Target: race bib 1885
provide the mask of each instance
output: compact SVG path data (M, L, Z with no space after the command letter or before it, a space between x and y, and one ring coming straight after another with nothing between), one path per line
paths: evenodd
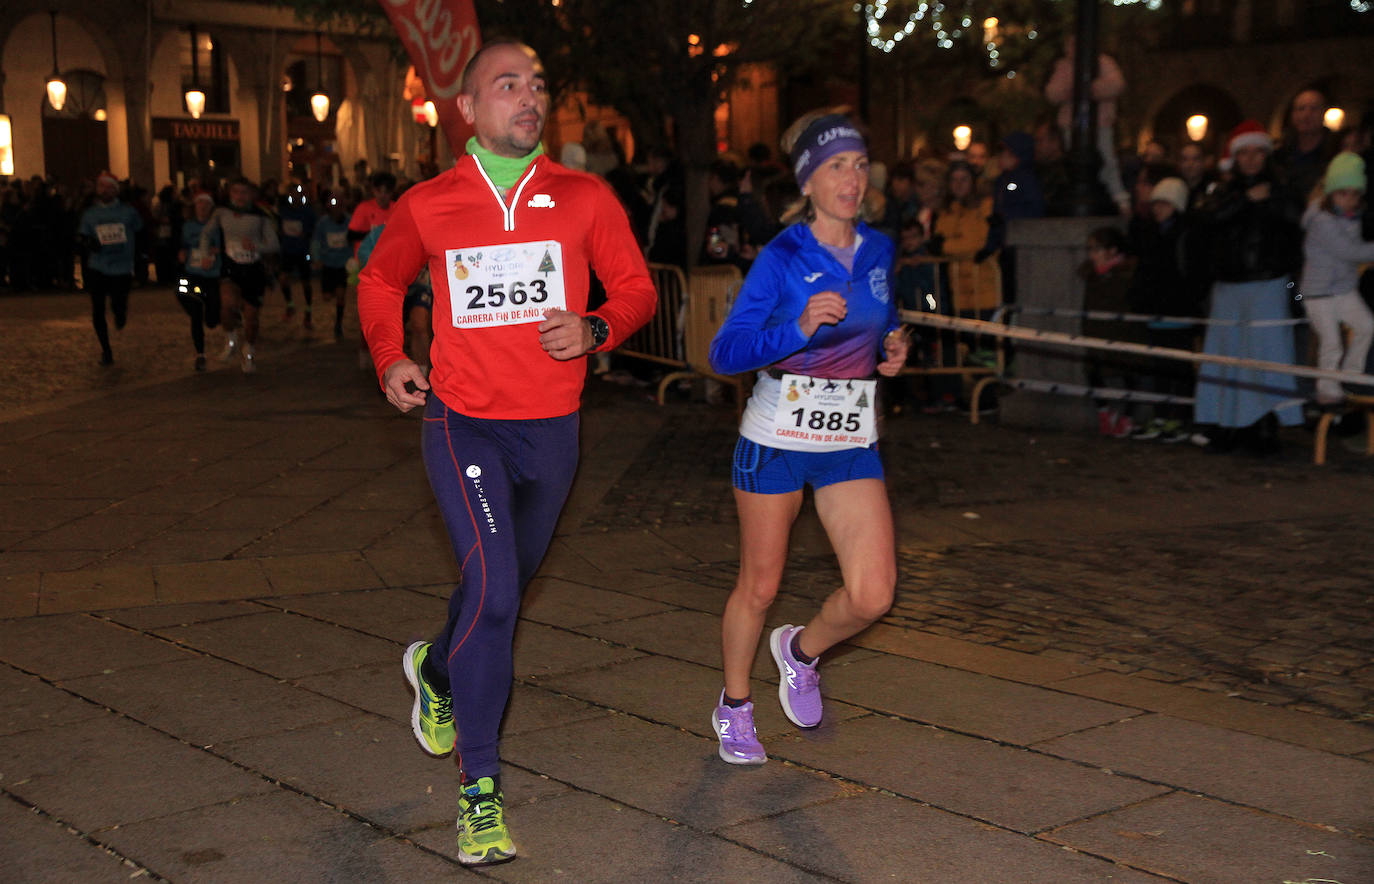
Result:
M867 447L877 439L874 415L875 381L870 379L829 379L790 374L783 374L778 401L771 433L776 440L786 440L789 448L812 448L816 450L832 450L844 447Z
M472 328L542 322L545 311L552 309L566 309L566 302L561 245L556 241L531 242L446 250L445 258L453 325L459 328Z

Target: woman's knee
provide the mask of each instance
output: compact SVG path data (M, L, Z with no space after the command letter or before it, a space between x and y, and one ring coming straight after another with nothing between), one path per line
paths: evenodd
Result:
M750 610L756 612L766 612L776 598L778 590L778 581L765 578L757 579L751 579L741 576L732 593L732 600L744 605Z
M852 586L847 585L845 589L852 615L868 622L874 622L887 613L893 603L895 591L895 575L884 575L859 581Z

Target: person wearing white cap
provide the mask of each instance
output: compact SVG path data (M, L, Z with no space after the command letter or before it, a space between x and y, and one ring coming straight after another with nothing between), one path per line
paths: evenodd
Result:
M1209 241L1213 280L1211 318L1236 321L1207 327L1203 348L1206 353L1292 364L1296 362L1293 326L1257 323L1290 318L1291 278L1301 264L1301 236L1296 216L1282 197L1271 161L1272 141L1259 123L1249 119L1236 126L1228 141L1222 166L1230 171L1230 178L1217 188L1201 211ZM1205 363L1198 373L1195 418L1198 423L1215 426L1206 434L1210 451L1229 451L1239 444L1257 454L1278 454L1278 427L1299 425L1303 419L1295 375Z
M1131 282L1129 300L1132 311L1159 316L1182 317L1199 316L1206 289L1191 266L1191 222L1186 213L1190 191L1184 179L1170 176L1156 183L1149 196L1150 216L1133 218L1130 229L1132 250L1139 259ZM1188 406L1165 402L1152 406L1152 418L1130 435L1132 439L1176 443L1188 439ZM1153 359L1148 362L1147 390L1187 399L1193 395L1193 367L1173 359ZM1194 351L1196 345L1196 324L1159 319L1146 323L1147 342L1154 346Z
M91 302L93 327L102 351L100 362L103 366L114 362L105 315L107 298L114 316L116 329L121 329L126 325L129 294L135 269L135 236L143 227L141 218L133 208L119 200L119 184L110 172L102 172L96 179L95 201L81 216L77 232L88 250L83 275Z

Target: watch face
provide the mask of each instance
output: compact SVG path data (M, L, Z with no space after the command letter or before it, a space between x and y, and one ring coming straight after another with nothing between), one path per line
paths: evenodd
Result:
M609 336L609 327L603 318L593 316L589 318L590 327L593 337L594 345L598 347L605 343Z

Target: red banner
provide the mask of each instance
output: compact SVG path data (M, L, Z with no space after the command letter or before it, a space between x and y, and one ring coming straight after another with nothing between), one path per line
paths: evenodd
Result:
M382 0L382 5L399 36L419 77L423 80L427 96L435 103L440 126L454 156L461 156L472 129L463 121L456 104L463 67L481 45L480 32L472 0Z

